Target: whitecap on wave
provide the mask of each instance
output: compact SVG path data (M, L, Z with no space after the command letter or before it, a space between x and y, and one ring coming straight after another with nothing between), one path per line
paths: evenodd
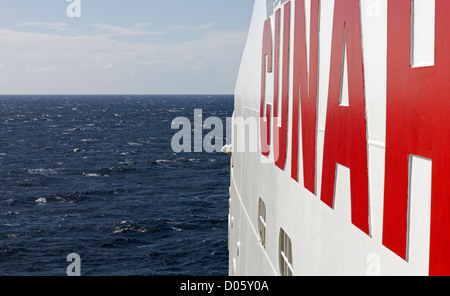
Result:
M141 146L144 144L140 143L132 142L128 142L127 145L132 146Z
M58 174L55 170L51 169L39 168L37 169L29 169L25 170L30 174L39 175L54 175Z
M4 214L5 216L12 215L19 215L19 212L17 211L9 211Z
M47 203L47 199L45 198L39 198L35 200L36 203L42 205L46 204Z
M109 175L105 175L97 173L84 173L82 174L86 177L109 177Z
M122 222L115 223L115 227L113 231L114 234L126 232L133 232L144 233L148 231L147 227L139 226L135 223L130 221L120 221Z
M22 225L18 223L6 223L8 224L4 224L4 226L9 227L17 227Z

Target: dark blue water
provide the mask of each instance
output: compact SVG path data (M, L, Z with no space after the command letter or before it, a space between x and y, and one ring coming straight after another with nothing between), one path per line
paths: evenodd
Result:
M228 275L227 227L229 172L229 157L222 153L174 153L171 147L171 138L178 130L171 130L171 122L175 117L184 116L193 121L194 109L203 109L203 117L216 116L224 120L232 115L233 96L1 96L0 101L0 275L66 275L68 253L77 253L81 258L81 275L123 276L138 275Z

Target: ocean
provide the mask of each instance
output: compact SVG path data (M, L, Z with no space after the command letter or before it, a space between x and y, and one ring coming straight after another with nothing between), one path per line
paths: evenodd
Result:
M65 276L71 261L67 261L67 255L74 253L79 255L79 270L82 276L223 276L228 274L227 230L229 173L230 159L227 154L216 152L174 152L171 147L171 139L178 131L171 128L172 119L181 116L194 120L194 109L202 109L203 119L214 116L224 120L232 115L234 101L232 95L197 96L193 95L143 95L53 96L0 96L0 275L17 276Z

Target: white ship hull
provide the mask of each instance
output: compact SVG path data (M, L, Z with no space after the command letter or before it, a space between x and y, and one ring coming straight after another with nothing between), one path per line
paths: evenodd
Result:
M256 0L247 42L236 86L231 165L229 228L229 275L441 275L450 273L450 214L450 165L449 150L450 142L449 33L450 1L444 0Z

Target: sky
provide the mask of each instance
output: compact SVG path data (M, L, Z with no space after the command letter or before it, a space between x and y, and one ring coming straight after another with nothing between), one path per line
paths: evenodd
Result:
M25 0L0 0L0 94L233 94L236 80L250 24L254 0Z

